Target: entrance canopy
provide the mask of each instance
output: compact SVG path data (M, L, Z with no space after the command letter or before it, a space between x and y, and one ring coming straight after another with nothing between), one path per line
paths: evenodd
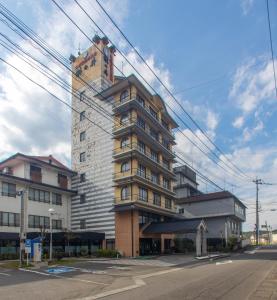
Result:
M198 231L201 227L205 230L206 230L206 226L203 220L184 220L180 221L166 222L152 223L143 230L143 233L147 234L151 234L182 233L197 233Z

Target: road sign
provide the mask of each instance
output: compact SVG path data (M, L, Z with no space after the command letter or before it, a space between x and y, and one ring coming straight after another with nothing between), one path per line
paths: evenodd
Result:
M31 253L31 240L30 239L26 239L25 242L25 253L28 253L26 254Z

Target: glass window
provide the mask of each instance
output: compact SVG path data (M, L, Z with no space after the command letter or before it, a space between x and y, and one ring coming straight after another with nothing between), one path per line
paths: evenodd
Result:
M2 222L3 226L9 226L9 213L5 212L3 212L2 215Z
M121 125L126 125L128 123L129 119L129 114L125 113L127 114L123 114L121 117L120 122Z
M169 130L169 126L168 123L166 123L162 118L162 123L163 127L164 127L168 130Z
M36 216L30 215L29 215L28 218L28 224L29 228L34 228L34 223L35 225L34 218Z
M123 139L122 137L121 144L121 148L124 148L129 146L129 138L128 137L124 137Z
M142 118L138 116L137 119L137 125L145 130L145 122Z
M146 176L146 169L143 165L139 164L137 172L138 175L145 178Z
M81 153L80 154L80 162L85 162L86 160L86 154L87 153L83 152Z
M62 195L57 193L53 193L52 196L52 204L57 205L62 205Z
M150 107L149 108L150 114L156 119L158 119L158 115L154 109Z
M158 162L158 153L157 153L151 149L151 159L155 161L156 162Z
M143 98L141 96L137 95L137 100L141 106L142 105L144 108L145 106L145 102Z
M83 101L84 100L85 92L86 91L82 91L81 93L80 91L80 101Z
M121 168L121 172L126 172L130 170L130 163L128 162L124 162L123 164L122 162Z
M83 173L81 174L80 175L80 181L81 183L86 181L86 175L87 174Z
M11 183L3 182L2 185L2 195L5 196L12 197L16 197L16 185Z
M58 220L52 219L52 228L57 230L58 229L62 229L62 220Z
M170 165L168 160L167 162L167 160L163 158L163 165L166 169L170 169Z
M120 98L121 103L122 102L126 101L129 95L129 94L128 90L125 90L121 93Z
M165 200L165 208L171 209L172 207L172 200L167 198Z
M156 205L161 206L161 196L159 194L155 193L153 193L153 203Z
M122 188L121 191L121 200L127 200L129 196L129 187L126 186Z
M84 131L80 133L80 141L84 141L86 138L86 132Z
M139 200L144 201L148 201L148 190L142 187L139 187Z
M14 226L15 224L15 214L13 213L9 213L9 226Z
M156 184L158 184L159 180L158 179L158 174L157 174L153 172L151 172L151 181Z
M86 229L86 220L84 219L82 220L80 220L80 229Z
M82 204L86 202L86 194L81 194L80 197L80 203Z
M138 142L138 150L141 152L145 154L146 150L145 152L145 144L143 142L139 141Z
M163 178L163 187L167 189L169 189L169 180L165 178Z
M80 121L81 121L85 120L86 116L85 115L85 111L82 111L80 114Z
M150 134L154 139L158 141L158 133L152 128L150 128Z

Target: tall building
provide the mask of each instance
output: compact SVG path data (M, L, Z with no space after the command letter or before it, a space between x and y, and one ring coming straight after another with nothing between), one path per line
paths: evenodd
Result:
M164 221L176 217L175 210L173 185L174 175L173 169L174 155L172 148L175 139L171 130L178 126L167 111L162 98L158 95L152 95L134 75L125 78L114 76L113 65L114 48L108 46L108 39L96 36L94 40L96 45L91 46L87 51L76 58L72 56L72 68L75 74L72 79L72 89L78 91L78 96L72 98L73 108L79 112L72 112L72 169L80 174L72 181L73 188L78 190L78 195L72 199L72 229L105 232L107 246L114 246L126 256L136 256L143 253L159 251L170 245L171 235L164 239L158 234L144 233L143 229L153 221ZM107 117L105 113L99 113L85 103L96 103L105 109L113 117ZM83 117L85 116L102 127L111 134L109 134L87 120ZM91 87L98 90L97 94Z

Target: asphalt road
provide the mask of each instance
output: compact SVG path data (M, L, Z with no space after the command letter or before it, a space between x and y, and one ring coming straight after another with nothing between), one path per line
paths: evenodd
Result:
M277 248L261 249L254 253L242 254L226 259L211 263L184 269L161 276L156 276L145 279L146 285L130 291L105 298L105 299L122 300L150 299L154 300L193 299L222 299L226 300L265 299L277 299L277 277L275 280L276 289L275 294L264 290L263 295L257 296L257 290L272 270L277 269Z
M92 261L84 262L79 262L73 265L72 271L56 275L47 273L46 266L36 270L11 270L0 268L0 300L21 299L60 300L64 299L87 300L99 299L116 300L140 300L144 299L148 300L195 299L216 299L233 300L248 299L253 300L264 299L277 300L277 247L273 248L266 248L253 252L233 255L229 257L215 261L197 262L189 265L181 265L173 267L136 266L116 265L105 263L98 264Z

